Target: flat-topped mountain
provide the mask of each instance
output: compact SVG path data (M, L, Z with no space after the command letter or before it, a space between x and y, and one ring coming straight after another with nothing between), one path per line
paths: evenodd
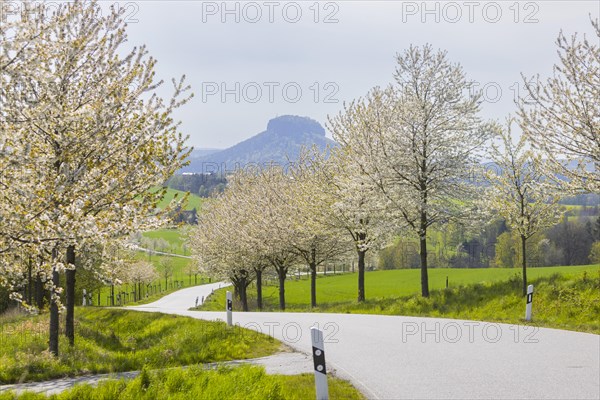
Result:
M335 142L325 136L325 129L316 121L307 117L286 115L272 119L268 122L266 130L229 148L197 157L190 158L190 165L184 168L181 172L192 172L199 173L215 171L233 170L237 167L249 164L256 164L263 165L271 163L284 164L289 160L293 161L297 159L302 148L316 145L320 150L324 150L328 146L336 146Z

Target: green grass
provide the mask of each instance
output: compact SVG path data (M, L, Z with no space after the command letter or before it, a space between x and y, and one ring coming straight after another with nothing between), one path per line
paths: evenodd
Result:
M230 367L222 366L216 369L206 369L199 367L148 372L144 370L137 378L130 380L113 380L102 382L95 388L89 385L81 385L60 394L48 398L58 400L101 399L105 400L116 399L132 400L141 399L155 400L166 399L202 399L211 400L232 399L257 400L310 399L314 398L314 376L310 374L292 376L274 375L267 375L262 367L250 366ZM347 382L329 377L329 390L331 399L357 400L365 398ZM0 400L11 400L17 398L33 400L41 400L48 399L44 394L29 394L18 397L13 394L0 394Z
M166 252L170 252L176 254L183 254L182 250L182 246L184 243L184 238L182 237L182 233L180 229L159 229L159 230L144 232L142 235L149 238L156 239L162 239L169 243L171 249L167 249ZM187 251L185 255L189 255L189 251Z
M420 270L400 270L368 272L365 276L367 301L361 304L356 301L356 274L322 277L317 280L317 299L319 307L311 310L309 306L310 286L307 280L286 282L286 311L303 311L426 316L520 323L524 312L523 298L520 291L521 281L518 269L431 269L429 273L431 297L425 300L420 295ZM600 265L589 266L532 268L528 270L528 281L535 285L535 322L543 326L600 333ZM264 289L265 311L278 311L278 287L269 286ZM200 309L206 310L223 310L225 290L215 292ZM249 294L251 310L255 305L255 289L251 289ZM449 276L449 288L445 289L445 277Z
M162 251L169 253L190 256L190 248L184 248L187 233L185 231L193 228L187 224L186 226L177 228L167 228L151 231L144 232L141 236L154 239L162 239L168 243L168 248Z
M173 274L172 279L175 280L184 280L189 282L188 268L195 260L179 257L173 257L154 254L151 255L145 252L139 252L136 256L137 259L150 261L155 267L159 275L162 274L164 269L161 261L166 258L170 260ZM162 280L164 284L164 276ZM193 281L193 275L192 278Z
M144 231L143 236L153 238L160 238L164 239L171 244L175 246L180 246L183 244L183 240L181 237L181 232L176 229L158 229L160 230L145 232Z
M164 290L165 280L163 273L164 271L164 267L161 261L166 258L170 259L172 270L172 276L168 278L169 286L171 281L178 281L185 287L192 286L197 284L206 283L207 279L198 275L199 276L190 275L190 268L193 267L194 260L178 257L171 257L160 255L148 255L148 253L141 252L137 254L137 258L143 260L149 260L155 267L159 277L152 285L160 285Z
M60 335L60 357L53 357L47 350L48 315L12 317L0 320L0 383L7 383L43 380L67 376L138 370L146 366L150 368L163 368L201 363L258 357L272 354L279 350L280 343L265 335L237 327L229 328L223 322L211 322L169 315L101 308L76 308L76 343L74 347L69 346L65 337Z
M366 272L365 277L365 290L367 299L372 298L397 297L420 293L420 269L403 269ZM442 268L428 270L430 290L444 289L447 276L451 287L456 287L460 285L483 283L490 283L508 280L513 275L520 272L520 269L498 268L470 269L458 269ZM329 303L351 302L357 298L357 273L351 274L319 276L317 282L317 301L322 304ZM306 276L297 282L291 275L286 282L286 307L297 309L307 309L310 302L310 282ZM592 273L599 270L600 265L590 266L543 267L528 269L528 278L533 279L558 273L580 273L586 271ZM278 285L271 285L263 288L263 297L268 305L278 306ZM222 309L221 302L218 306L218 311ZM207 307L211 309L212 305L208 302Z
M159 208L163 209L175 198L178 200L185 196L186 192L168 188L166 193L158 205ZM198 212L200 209L203 201L204 200L197 195L190 193L187 198L187 203L184 209L187 210L191 210L195 207Z

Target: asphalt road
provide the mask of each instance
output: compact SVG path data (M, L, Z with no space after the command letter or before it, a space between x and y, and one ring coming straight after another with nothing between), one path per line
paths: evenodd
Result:
M327 368L343 378L348 379L368 397L377 399L600 399L600 335L525 326L445 319L371 315L307 313L250 313L234 312L234 323L272 336L299 351L310 354L311 350L310 327L317 325L324 331ZM184 315L207 320L226 320L225 312L202 312L188 311L195 303L196 297L200 299L225 284L218 283L180 290L154 303L130 308L139 310Z

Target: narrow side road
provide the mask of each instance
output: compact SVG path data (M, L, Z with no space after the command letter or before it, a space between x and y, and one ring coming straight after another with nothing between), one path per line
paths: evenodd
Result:
M190 287L179 290L164 297L152 303L136 306L124 307L124 309L134 310L143 308L144 310L149 309L154 309L157 311L165 309L180 310L188 310L196 305L196 300L198 300L198 305L202 304L203 300L207 298L213 291L225 287L232 285L224 282L217 282L214 283Z

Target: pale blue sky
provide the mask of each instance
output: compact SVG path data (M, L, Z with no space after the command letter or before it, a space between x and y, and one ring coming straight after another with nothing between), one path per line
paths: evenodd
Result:
M158 76L168 78L185 73L193 87L196 98L177 113L184 131L190 134L190 144L196 147L225 148L265 129L268 120L278 115L289 114L308 116L324 124L327 116L338 112L342 104L366 93L371 87L391 82L395 64L395 54L414 44L428 44L447 50L450 61L461 63L468 77L486 87L489 101L484 105L484 116L501 120L510 112L514 112L513 96L522 86L520 73L548 75L557 58L554 42L561 28L566 33L592 33L589 14L598 19L600 12L600 1L407 2L399 1L339 1L255 2L148 1L119 3L128 9L130 44L147 44L151 54L158 59ZM222 86L231 91L222 99Z

